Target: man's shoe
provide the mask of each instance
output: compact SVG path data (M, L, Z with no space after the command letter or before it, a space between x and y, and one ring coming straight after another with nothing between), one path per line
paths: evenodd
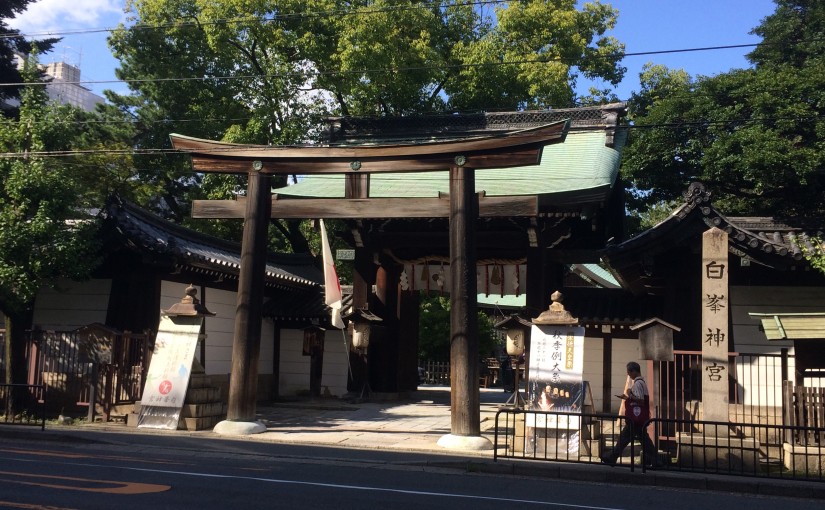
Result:
M602 464L607 465L611 467L615 467L616 465L616 461L613 461L608 459L604 457L600 457L600 460Z

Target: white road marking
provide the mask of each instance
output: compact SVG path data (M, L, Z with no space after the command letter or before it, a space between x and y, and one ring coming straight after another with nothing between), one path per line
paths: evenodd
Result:
M401 489L313 482L233 475L214 474L180 471L162 470L143 468L120 466L121 469L162 474L170 474L197 477L212 478L235 479L289 485L298 485L353 490L394 493L412 495L431 496L462 499L517 503L557 507L593 510L627 510L616 507L607 507L555 502L474 495L468 494L459 494ZM71 463L88 467L111 468L103 465Z

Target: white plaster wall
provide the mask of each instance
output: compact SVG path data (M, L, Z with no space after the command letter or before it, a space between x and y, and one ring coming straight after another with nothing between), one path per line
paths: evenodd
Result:
M279 389L281 396L291 396L308 393L310 385L310 357L302 355L303 347L303 330L281 330L280 366ZM332 396L342 397L347 391L346 387L348 374L348 354L340 330L331 329L326 331L323 362L322 385L327 388ZM348 345L351 340L347 339Z
M60 291L42 289L35 302L34 324L42 329L57 330L72 330L95 322L105 323L111 284L111 280L92 280L84 282L65 281L60 282ZM208 310L217 315L205 318L206 344L205 372L210 375L228 375L231 371L232 349L237 293L229 291L207 288L204 296L199 289L198 297ZM281 336L280 390L283 396L309 392L309 357L302 356L303 330L283 330ZM322 385L327 387L332 396L342 396L347 393L348 365L347 348L340 330L329 330L326 334ZM264 319L262 326L259 363L258 374L272 374L274 354L274 321ZM159 318L161 309L168 309L185 295L186 285L177 282L161 281Z
M618 413L621 401L612 395L623 393L627 377L627 363L631 361L636 361L641 366L642 374L646 381L650 382L650 377L647 371L647 364L645 360L640 359L641 353L640 341L636 338L613 338L612 343L613 347L611 357L611 393L605 397L610 399L610 410L614 413Z
M737 365L737 380L741 382L738 389L741 402L747 405L758 404L781 407L781 385L772 383L779 380L781 372L780 349L787 347L790 355L794 353L792 341L768 341L763 332L759 331L760 321L750 317L748 313L808 313L825 311L825 288L815 287L798 287L732 286L730 290L731 328L736 352L754 354L770 354L775 356L747 357L744 362ZM793 374L796 367L792 357L789 361L789 374ZM809 386L822 386L824 381L805 381Z
M328 387L331 395L339 397L344 396L347 392L347 383L349 371L348 365L349 361L348 347L351 343L350 336L340 330L334 329L328 329L325 335L325 348L322 384Z
M583 379L589 383L594 405L593 412L601 412L604 399L602 389L604 377L603 365L602 361L603 357L604 343L602 338L595 338L585 337L584 342ZM585 404L589 403L585 401Z
M105 323L111 284L111 279L96 279L80 282L63 279L58 282L58 290L47 288L42 288L36 297L33 318L33 325L45 330L56 330L60 331L73 330L94 323Z

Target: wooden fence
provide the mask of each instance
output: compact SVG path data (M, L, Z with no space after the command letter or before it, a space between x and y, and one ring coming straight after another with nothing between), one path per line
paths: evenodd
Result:
M424 384L450 385L450 362L427 361L422 364L424 369L423 380Z
M785 405L785 421L787 425L794 427L803 427L803 429L795 430L792 437L786 438L787 441L800 446L825 446L825 388L815 387L795 386L792 381L783 381L785 400L789 405Z
M43 388L33 401L44 403L49 416L63 413L74 415L85 413L91 416L97 407L107 420L112 408L117 405L140 401L151 351L152 335L148 333L137 334L118 331L98 324L70 331L53 331L39 330L27 331L26 349L27 385L33 388ZM0 329L0 377L5 378L4 353L4 330Z

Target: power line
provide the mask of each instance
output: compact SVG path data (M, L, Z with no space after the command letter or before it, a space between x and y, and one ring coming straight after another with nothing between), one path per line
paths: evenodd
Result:
M136 25L128 29L159 29L173 27L200 26L247 22L255 20L263 24L281 19L296 17L313 17L349 15L363 15L399 11L430 9L435 6L442 8L454 5L449 3L433 4L422 3L415 5L388 6L383 8L363 9L356 12L342 9L310 13L302 12L277 14L270 17L258 18L240 18L213 20L208 22L188 21L154 25ZM510 61L438 66L411 66L396 68L378 68L347 71L315 71L314 76L337 75L354 75L407 72L427 70L445 70L480 67L529 64L543 64L553 62L565 62L561 57L548 58L526 59ZM251 80L303 77L305 73L290 73L212 76L153 78L126 80L95 80L65 81L60 83L71 85L133 84L190 81L214 81ZM605 59L622 59L630 57L648 56L679 53L748 48L757 46L761 43L742 44L634 52L624 52L598 56ZM29 37L43 35L53 36L103 32L118 30L117 28L106 28L25 35ZM507 4L505 0L480 0L463 4L473 6ZM24 82L22 83L0 83L0 87L39 86L42 82ZM13 35L0 35L0 39L7 37L16 37Z
M433 66L426 65L391 68L379 68L345 71L314 71L311 76L335 76L360 75L382 73L396 73L432 70L447 70L528 64L545 64L553 62L560 62L564 63L566 59L559 57L548 58L528 59L507 61ZM55 83L70 85L131 84L174 82L209 82L241 80L258 80L303 77L309 73L297 72L290 73L215 76L154 78L121 80L101 80L61 81ZM758 46L759 43L715 46L639 52L602 55L599 57L606 59L616 58L620 61L628 57L646 56L655 55L733 49ZM50 83L46 82L36 82L8 83L0 83L0 87L42 86Z
M141 118L119 119L108 119L60 120L56 119L40 120L35 119L26 121L31 124L72 125L76 126L115 125L146 125L167 124L172 125L192 123L228 123L249 121L256 117L250 114L249 116L238 117L174 118L145 119ZM686 99L691 100L704 97L716 97L718 94L707 94L694 90L688 91L678 91L666 97L665 100L675 100ZM735 95L739 99L746 98L757 94L774 93L787 93L781 83L776 83L774 87L767 87L756 89L751 89L745 94ZM478 113L478 111L474 111L424 112L417 115L433 116L453 114ZM16 124L21 121L6 118L5 121L10 124ZM493 113L498 111L509 112L513 110L501 110L491 109L484 112ZM527 111L544 111L544 109L528 109ZM577 103L568 106L577 107L582 105ZM625 99L617 101L626 102L629 100Z
M190 151L167 148L156 148L136 149L99 149L77 150L14 152L0 153L0 159L23 159L37 157L75 157L89 155L189 155ZM706 120L664 123L645 125L631 125L619 126L620 129L639 130L662 129L679 130L693 128L702 128L712 126L721 126L751 124L766 122L791 121L806 122L825 119L825 115L815 115L800 117L779 117L743 118L714 121ZM219 155L237 149L229 147L220 147L205 150L201 152ZM321 147L317 145L294 145L294 147Z

